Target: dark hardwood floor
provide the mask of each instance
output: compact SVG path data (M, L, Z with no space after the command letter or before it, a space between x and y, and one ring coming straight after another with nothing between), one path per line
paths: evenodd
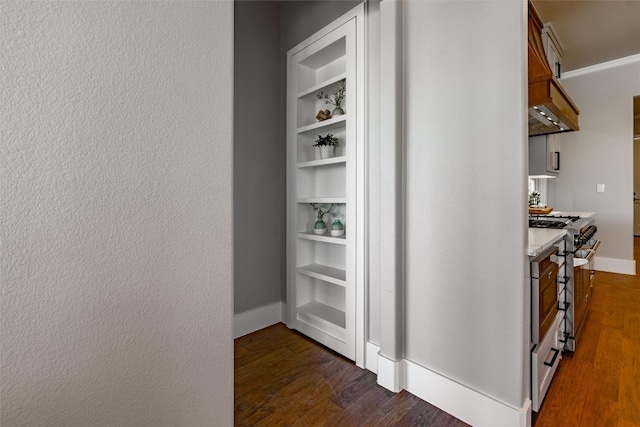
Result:
M281 324L278 324L235 340L235 426L464 426L462 422L405 391L395 394L377 385L375 374L359 368L349 361ZM597 272L594 281L595 290L578 351L563 358L539 413L533 413L533 426L538 427L582 426L587 427L640 427L640 275L634 276ZM635 238L635 257L640 261L640 238Z
M281 324L277 324L235 340L235 426L242 426L396 426L467 426L463 422L405 391L395 394L377 385L375 374L357 367L350 361Z

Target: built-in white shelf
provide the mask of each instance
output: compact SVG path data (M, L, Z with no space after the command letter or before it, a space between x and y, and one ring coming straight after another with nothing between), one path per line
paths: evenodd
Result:
M344 163L346 162L346 156L339 156L337 157L331 157L333 158L315 160L297 163L297 168L317 167L325 165Z
M335 325L341 328L345 328L346 323L345 320L345 312L334 308L316 301L313 301L298 307L298 313L314 319L314 320Z
M332 236L328 234L319 235L312 232L298 232L298 238L303 239L322 242L335 244L342 245L346 245L347 241L345 235L337 237Z
M345 270L331 267L319 264L310 264L308 265L298 267L298 272L307 276L318 279L341 286L346 286L346 274Z
M287 286L288 326L306 335L363 366L365 341L356 338L365 336L364 248L365 198L365 109L364 104L365 84L365 33L364 4L361 4L287 52ZM323 121L316 119L319 110L333 110L332 106L317 98L316 93L321 90L330 94L338 90L341 80L345 81L345 97L341 105L346 113ZM345 227L345 236L334 237L328 232L319 236L313 229L318 216L311 207L312 203L324 204L326 209L333 203L332 213L324 219L329 229L332 221L339 220ZM331 158L319 159L313 145L318 135L332 134L339 142Z
M342 114L344 115L335 116L330 119L314 123L304 126L297 128L297 133L302 133L315 131L329 132L332 128L336 128L344 126L347 119L348 114Z
M337 75L309 88L299 92L297 96L300 98L310 95L315 97L315 93L319 90L323 89L344 79L346 79L346 73L342 73Z

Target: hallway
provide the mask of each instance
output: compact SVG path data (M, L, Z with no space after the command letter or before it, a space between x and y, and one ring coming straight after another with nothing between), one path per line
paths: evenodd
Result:
M356 367L351 362L279 324L235 340L235 426L327 425L338 426L456 426L465 424L405 391L395 394L377 386L374 374ZM565 354L539 413L533 413L533 426L538 427L585 426L640 427L640 275L632 276L597 271L594 281L594 294L578 351L571 355ZM634 238L635 257L640 260L640 238Z

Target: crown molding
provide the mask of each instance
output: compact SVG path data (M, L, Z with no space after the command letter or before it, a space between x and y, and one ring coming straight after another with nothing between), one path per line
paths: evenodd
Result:
M563 72L562 77L563 80L569 78L600 71L616 67L633 63L640 62L640 54L635 54L637 55L633 55L602 63L566 72Z

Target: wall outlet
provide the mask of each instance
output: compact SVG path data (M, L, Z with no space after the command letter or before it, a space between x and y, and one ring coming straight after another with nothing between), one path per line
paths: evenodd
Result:
M605 192L605 184L597 184L597 189L595 190L599 193L601 193Z

